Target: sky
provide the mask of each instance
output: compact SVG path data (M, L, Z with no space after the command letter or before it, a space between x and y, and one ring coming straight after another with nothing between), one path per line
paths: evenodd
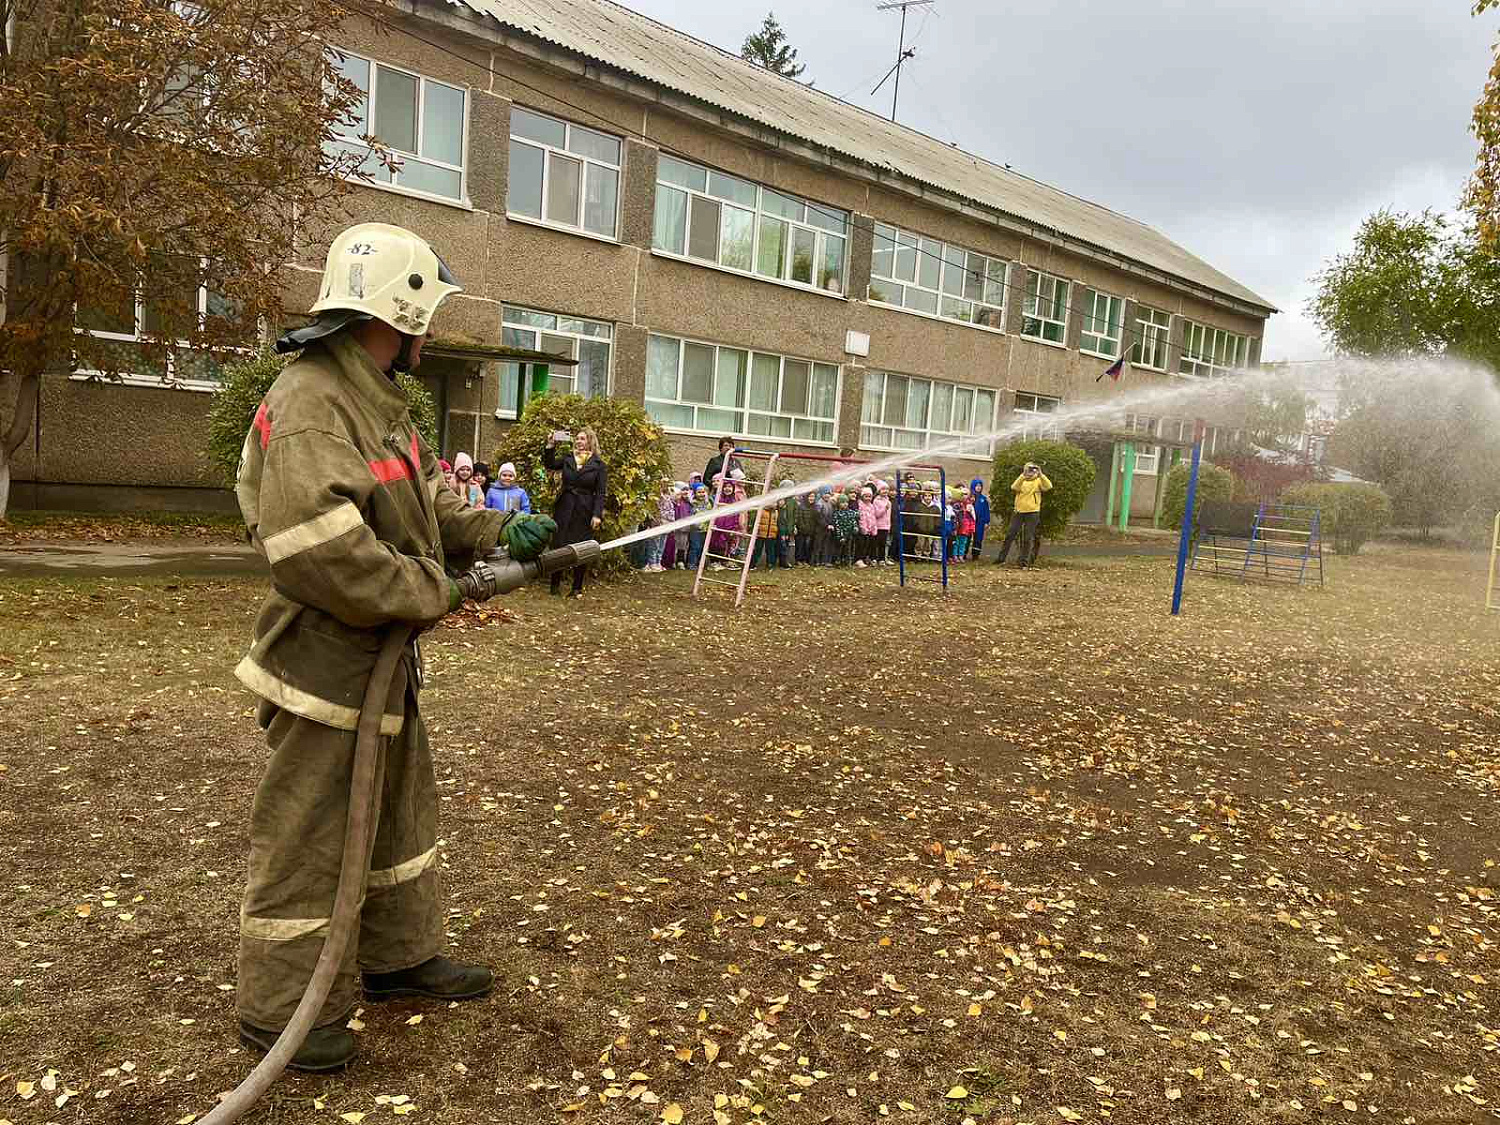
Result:
M1326 354L1319 332L1304 310L1317 273L1332 256L1348 249L1362 218L1379 209L1454 211L1473 163L1470 113L1485 80L1499 21L1494 13L1471 18L1469 0L1299 0L1278 4L1240 0L1078 0L1057 4L1027 0L939 0L908 12L906 41L917 53L902 69L899 121L1147 223L1260 294L1282 311L1268 322L1263 359L1314 359ZM892 86L869 93L895 60L900 14L876 9L876 0L823 0L773 9L818 88L887 116ZM629 7L735 53L766 14L766 0L623 0Z

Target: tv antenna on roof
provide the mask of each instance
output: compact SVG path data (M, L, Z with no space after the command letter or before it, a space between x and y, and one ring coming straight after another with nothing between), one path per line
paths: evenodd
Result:
M895 78L890 119L895 123L896 117L901 67L905 60L915 57L915 49L906 49L904 39L907 11L911 7L931 5L936 0L888 0L888 2L876 3L877 10L901 9L900 37L898 41L898 55L893 67L872 91L872 97L894 73Z

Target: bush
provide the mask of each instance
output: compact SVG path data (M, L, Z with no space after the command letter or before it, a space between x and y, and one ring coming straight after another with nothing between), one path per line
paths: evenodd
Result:
M1029 441L1003 446L997 451L993 464L991 492L992 518L1001 527L1013 514L1014 496L1010 486L1029 460L1036 462L1054 486L1044 494L1038 533L1044 537L1056 537L1065 529L1069 521L1084 505L1092 488L1096 474L1094 461L1085 450L1069 443L1052 441Z
M1332 542L1340 555L1356 555L1360 548L1389 524L1392 517L1392 504L1388 495L1377 485L1365 483L1329 483L1301 485L1287 490L1281 498L1281 503L1319 508L1320 534Z
M1287 462L1271 461L1253 452L1235 453L1226 457L1221 449L1216 455L1218 464L1230 471L1234 479L1234 501L1245 502L1274 501L1287 489L1296 485L1312 482L1314 475L1312 466L1304 462Z
M1457 529L1458 538L1462 546L1468 549L1489 551L1492 547L1496 514L1496 506L1486 503L1481 503L1472 506L1460 516Z
M1206 462L1201 462L1195 501L1194 523L1205 500L1228 502L1234 497L1236 479L1228 469ZM1191 469L1188 461L1182 461L1169 471L1163 498L1163 522L1168 527L1181 528L1186 504L1186 492Z
M240 363L229 365L224 369L220 385L210 405L209 417L208 458L218 469L226 484L232 487L236 481L244 442L256 410L278 375L292 358L267 349ZM398 376L397 382L407 396L412 419L430 448L437 448L437 411L431 395L420 381L408 374Z
M602 543L636 531L642 519L654 518L661 479L673 477L672 459L661 431L640 406L618 399L548 394L527 402L522 419L510 428L491 457L491 465L513 462L519 480L529 491L534 511L551 513L560 481L542 467L541 457L550 433L561 428L571 432L590 426L598 436L609 475L603 522L597 536ZM628 554L619 550L604 555L599 566L603 573L628 569Z

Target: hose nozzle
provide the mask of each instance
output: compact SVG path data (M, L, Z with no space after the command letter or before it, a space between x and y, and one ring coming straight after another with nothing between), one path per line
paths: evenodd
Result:
M509 593L539 578L549 576L556 572L595 561L601 554L599 543L593 539L558 547L543 552L537 559L524 562L514 561L504 548L499 548L485 560L494 575L496 595Z

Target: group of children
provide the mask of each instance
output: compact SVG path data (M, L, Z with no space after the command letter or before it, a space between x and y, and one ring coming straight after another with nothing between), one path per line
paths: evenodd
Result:
M920 482L910 473L901 484L900 537L895 534L896 516L892 482L872 477L858 485L827 485L756 510L728 514L646 540L639 559L642 571L655 573L673 569L696 569L706 549L711 570L742 566L753 522L755 530L751 567L790 569L800 565L868 568L894 565L902 553L909 562L941 561L945 537L949 541L952 563L977 559L991 514L982 480L974 479L968 490L955 486L944 497L938 481ZM654 518L643 526L665 526L693 515L710 515L715 506L709 486L696 472L688 481L663 481ZM715 477L721 506L744 500L750 495L743 470L734 468ZM793 480L780 481L780 489L795 487Z
M467 452L458 452L451 464L446 460L438 461L447 487L460 496L469 507L530 513L532 509L529 494L517 481L517 474L514 464L507 462L501 465L494 481L490 482L490 467L484 462L474 462Z

